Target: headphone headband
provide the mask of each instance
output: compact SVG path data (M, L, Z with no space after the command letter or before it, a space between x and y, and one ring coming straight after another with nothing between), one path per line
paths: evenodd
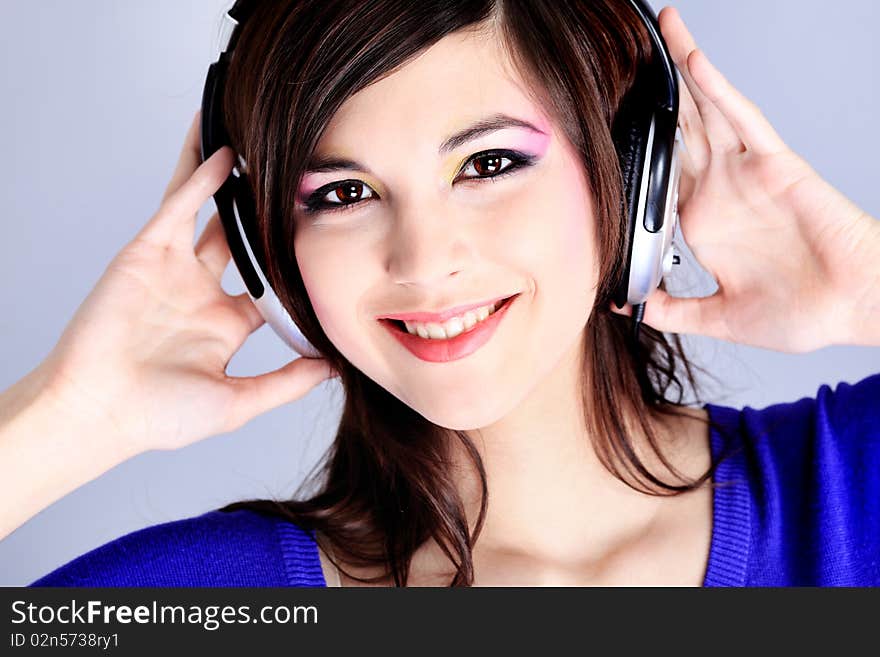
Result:
M658 82L657 87L657 101L660 106L674 113L677 119L679 100L679 91L677 74L665 41L661 35L659 24L653 11L643 0L628 0L640 17L650 36L654 46L654 52L656 57L655 66L658 70L654 77Z

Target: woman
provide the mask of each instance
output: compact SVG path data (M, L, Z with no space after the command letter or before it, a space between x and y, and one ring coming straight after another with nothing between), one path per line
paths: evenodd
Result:
M196 120L161 208L136 238L119 254L45 362L4 395L3 454L17 454L7 487L34 492L3 519L10 530L72 488L148 448L173 449L237 427L338 373L347 397L321 491L308 500L241 502L202 516L141 530L84 555L34 583L41 585L274 585L735 584L878 584L878 491L880 376L765 411L685 407L681 401L685 382L696 387L676 333L695 333L795 353L833 344L880 345L877 259L880 255L880 225L819 177L703 56L673 8L659 14L663 34L683 76L680 122L687 150L679 208L683 235L702 265L716 277L720 291L707 299L672 299L660 288L649 298L638 345L629 344L628 323L609 303L622 249L621 182L610 133L616 109L649 45L627 2L436 2L432 3L260 3L242 31L228 78L226 124L253 180L273 287L323 359L301 359L261 377L226 378L224 366L262 319L247 296L228 297L218 285L230 255L215 217L192 249L194 214L230 173L233 155L224 149L199 166ZM489 340L453 353L436 326L388 322L388 316L451 310L466 324L495 321ZM438 151L450 134L500 113L517 121ZM72 457L64 439L89 425L89 454ZM67 464L64 476L33 482L54 460ZM408 350L400 336L422 330L426 344ZM56 438L50 447L23 438L48 433ZM469 318L460 306L484 308Z

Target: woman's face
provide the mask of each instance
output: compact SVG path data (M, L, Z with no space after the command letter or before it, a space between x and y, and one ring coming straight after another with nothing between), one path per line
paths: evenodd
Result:
M320 324L337 349L360 371L429 420L446 428L467 430L485 427L504 417L571 357L593 306L598 274L592 201L581 163L569 143L525 92L525 83L512 71L497 40L462 32L447 36L397 72L355 94L343 104L326 129L315 152L315 163L338 160L333 169L307 172L297 193L295 253L304 283ZM457 316L440 331L439 321L410 324L410 329L430 337L413 336L383 317L396 314L439 313L450 310ZM456 307L478 306L517 295L495 314L455 312ZM467 134L469 127L510 117L520 125L498 123L493 129ZM459 332L457 338L433 338ZM309 201L315 212L304 213Z

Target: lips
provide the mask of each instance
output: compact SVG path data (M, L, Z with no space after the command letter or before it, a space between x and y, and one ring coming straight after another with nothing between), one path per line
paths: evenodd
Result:
M453 338L441 339L424 338L407 332L402 322L396 320L384 319L379 320L400 344L421 360L436 363L441 363L457 360L465 357L476 351L486 343L493 335L498 326L519 295L518 294L507 298L501 306L491 315L484 320L479 322L469 330L465 331Z
M512 300L517 294L507 297L500 297L494 301L466 306L459 306L453 309L437 315L430 315L430 313L402 313L395 315L390 315L379 320L381 322L389 322L394 328L404 332L408 335L413 335L406 328L406 324L404 320L414 322L419 322L424 324L433 323L440 324L453 317L459 317L470 310L490 305L495 306L500 300L500 304L492 313L493 315L498 312ZM491 315L480 322L478 322L462 333L468 333L478 327L481 323L491 319ZM443 317L443 320L430 319L426 320L417 318L426 315L436 317ZM425 340L429 338L421 338ZM438 338L430 338L435 340Z
M380 321L384 319L403 321L414 321L422 323L441 323L453 317L462 315L471 310L485 306L492 305L502 300L506 301L517 295L513 295L508 297L496 297L481 302L454 307L439 313L423 312L393 313L377 317Z

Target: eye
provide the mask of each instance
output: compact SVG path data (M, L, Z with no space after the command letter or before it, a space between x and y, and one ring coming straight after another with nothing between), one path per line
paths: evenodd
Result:
M510 150L494 150L477 153L468 159L455 180L469 181L490 179L494 181L512 173L516 170L532 165L537 158L535 156ZM318 189L305 201L305 214L315 214L325 212L343 212L360 205L364 201L374 198L380 198L366 184L358 180L350 179L329 184ZM460 175L472 170L477 175Z
M307 213L316 213L326 209L335 210L350 207L357 204L361 201L372 197L373 191L362 182L357 180L346 180L322 187L315 191L305 203ZM364 195L367 191L370 195Z
M535 158L526 154L506 150L504 151L489 151L476 154L468 160L462 172L473 171L477 175L464 177L465 180L482 179L488 178L495 179L508 174L521 167L531 165Z

